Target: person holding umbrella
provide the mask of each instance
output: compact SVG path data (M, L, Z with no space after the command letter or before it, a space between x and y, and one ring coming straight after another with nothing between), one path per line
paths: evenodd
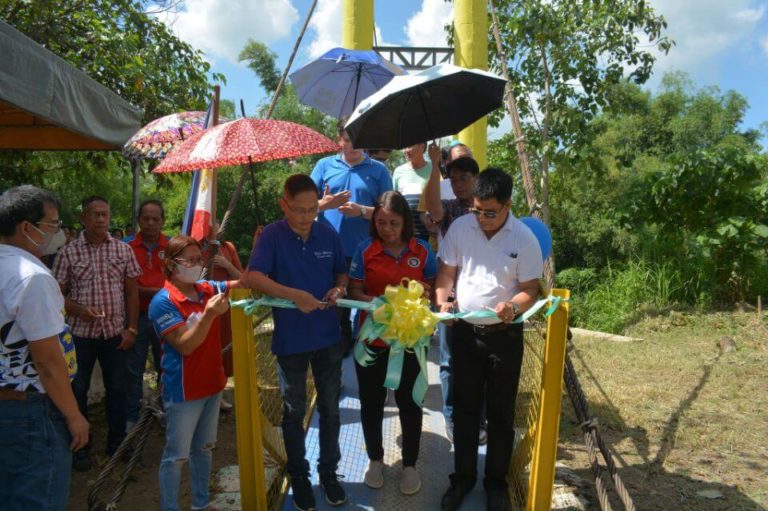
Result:
M355 148L344 128L345 119L340 119L337 130L340 153L319 160L311 173L311 177L322 197L319 202L320 219L331 225L341 238L343 253L348 268L355 250L359 244L367 239L371 217L377 200L385 192L393 189L391 178L387 169L383 164L368 157L363 150ZM350 309L340 308L339 312L343 338L346 344L346 353L350 352L352 345L352 329L350 323Z

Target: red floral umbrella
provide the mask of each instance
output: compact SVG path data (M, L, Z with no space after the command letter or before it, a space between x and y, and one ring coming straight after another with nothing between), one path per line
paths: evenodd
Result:
M163 161L153 172L162 173L192 171L203 168L214 168L258 162L294 158L300 156L334 152L338 150L338 145L323 135L307 127L287 121L245 118L213 127L203 132L195 134L168 153Z
M177 144L187 139L196 133L203 131L207 113L203 111L184 111L159 118L152 121L137 131L123 146L122 154L129 159L161 159ZM220 118L220 123L227 122L227 119Z

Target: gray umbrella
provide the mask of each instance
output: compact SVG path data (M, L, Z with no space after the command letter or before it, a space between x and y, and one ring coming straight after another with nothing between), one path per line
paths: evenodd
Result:
M501 106L506 82L503 78L489 72L473 69L466 69L448 64L441 64L415 74L394 77L388 84L360 103L346 125L346 130L355 147L400 148L454 134Z

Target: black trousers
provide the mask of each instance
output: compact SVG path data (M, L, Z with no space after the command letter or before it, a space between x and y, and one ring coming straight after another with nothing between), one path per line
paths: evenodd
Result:
M514 415L524 349L522 324L512 325L506 330L485 335L477 335L471 325L460 320L454 325L452 340L453 384L455 468L456 477L473 486L477 477L478 439L483 400L485 396L488 425L487 430L488 436L485 465L485 484L506 486L505 480L514 444Z
M355 367L358 380L361 409L361 420L369 460L382 460L384 456L382 431L387 390L384 385L390 348L370 348L368 349L376 352L376 360L371 366L363 367L355 361ZM402 433L402 462L404 467L415 466L418 456L422 426L422 409L412 399L412 390L420 369L416 356L411 352L406 352L404 359L400 384L395 393Z

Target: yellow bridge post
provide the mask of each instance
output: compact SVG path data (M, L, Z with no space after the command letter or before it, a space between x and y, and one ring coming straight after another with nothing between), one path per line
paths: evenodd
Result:
M262 427L258 384L255 363L253 321L244 312L242 308L231 308L231 316L235 389L235 408L237 449L240 481L241 501L241 508L245 510L267 511L267 492L264 468L264 453L262 439ZM248 290L232 290L232 300L238 300L248 298Z
M565 299L548 319L546 343L544 353L541 394L538 425L538 433L535 437L526 505L526 511L547 511L551 509L558 441L561 403L569 310L570 291L563 289L552 289L552 295Z
M488 36L486 0L454 0L454 27L455 31L454 44L454 61L455 65L466 68L475 68L487 71L488 63ZM458 133L459 140L470 148L481 170L487 166L487 118L484 117Z
M342 47L355 50L370 50L373 46L374 21L373 14L373 0L344 0L343 4L342 37Z

